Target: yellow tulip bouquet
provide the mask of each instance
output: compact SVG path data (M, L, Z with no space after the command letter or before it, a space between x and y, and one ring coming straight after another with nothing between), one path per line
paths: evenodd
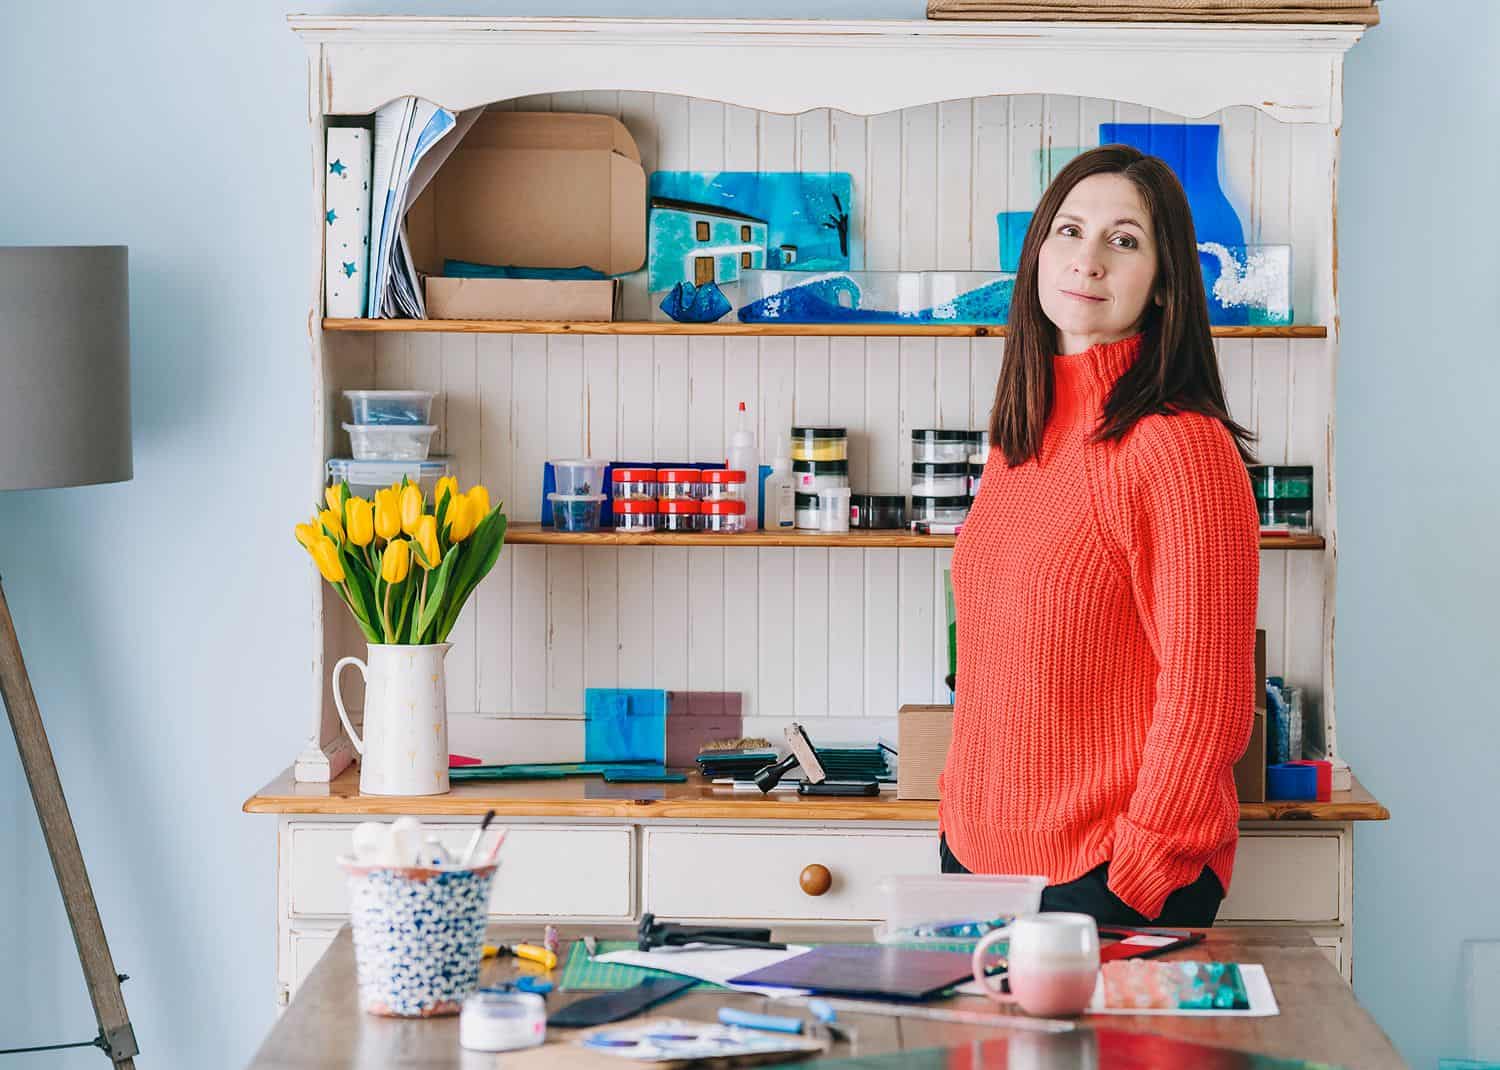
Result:
M311 523L295 525L296 540L308 551L321 573L349 607L367 640L374 644L422 645L445 642L471 592L496 563L503 544L507 521L499 506L491 509L488 491L480 484L461 494L455 479L447 476L439 480L429 504L419 486L406 480L376 492L374 502L353 496L346 481L326 488L326 508L318 509Z

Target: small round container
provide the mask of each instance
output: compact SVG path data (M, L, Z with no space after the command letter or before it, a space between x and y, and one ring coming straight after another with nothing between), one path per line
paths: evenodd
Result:
M794 461L848 461L847 428L793 426L791 436L791 456Z
M819 496L815 494L796 493L794 498L795 514L795 525L798 530L819 530L820 516Z
M974 432L976 444L975 452L983 459L987 461L990 450L990 433L988 429L985 429Z
M425 426L429 424L434 393L424 391L379 390L345 390L343 395L349 400L352 423L356 425L381 425Z
M672 532L689 532L699 530L700 526L701 503L695 499L685 498L661 499L657 501L657 530Z
M587 495L569 495L549 493L548 498L551 503L553 527L557 531L584 532L598 531L600 527L600 513L605 496L601 494Z
M911 492L914 497L967 497L969 493L969 467L966 456L962 461L941 463L913 463L911 469L912 475Z
M1311 498L1296 499L1275 499L1257 502L1260 518L1261 532L1295 534L1305 534L1313 531L1313 502Z
M745 471L736 469L712 469L703 471L702 494L703 500L735 500L744 501L747 479Z
M676 469L666 468L659 470L657 494L659 500L684 498L701 499L703 492L703 471L698 469Z
M969 457L968 468L969 474L968 478L969 482L968 496L972 499L977 498L985 465L985 454L974 454Z
M481 989L468 996L463 1002L459 1024L459 1043L464 1049L487 1052L503 1052L539 1046L545 1041L546 1006L542 995L525 992L503 992Z
M614 500L655 500L657 496L658 470L648 468L617 468L612 471L612 488Z
M1255 497L1259 500L1282 499L1301 499L1310 501L1313 495L1313 466L1271 465L1258 465L1249 468Z
M550 461L554 470L557 494L577 496L605 493L604 473L609 462L593 459L567 459Z
M936 524L962 524L968 515L970 502L966 496L942 496L930 497L913 495L910 519L912 523L924 522Z
M356 460L392 460L421 461L428 459L432 439L437 429L436 425L360 425L344 423L343 427L350 437L352 457Z
M794 460L792 464L792 475L795 492L802 494L816 494L825 488L849 487L848 460L824 461Z
M826 532L846 532L850 530L851 518L851 501L852 493L848 487L835 487L822 490L818 493L819 509L819 530Z
M966 462L976 443L976 433L968 430L932 429L914 429L911 433L913 462L935 463L942 464L947 463Z
M904 495L854 494L850 502L850 527L859 530L878 530L899 529L906 526L906 500Z
M747 520L745 502L734 499L721 499L702 502L701 530L710 532L727 533L737 533L745 531L747 527Z
M615 530L633 532L650 532L655 530L658 511L658 506L656 500L627 500L614 502L612 507Z

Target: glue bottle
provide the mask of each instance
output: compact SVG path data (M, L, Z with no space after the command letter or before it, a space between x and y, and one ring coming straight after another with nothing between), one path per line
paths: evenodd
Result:
M747 415L745 403L741 401L738 406L738 428L732 433L727 461L728 468L746 472L745 507L747 529L758 528L759 480L759 462L754 432L747 426Z

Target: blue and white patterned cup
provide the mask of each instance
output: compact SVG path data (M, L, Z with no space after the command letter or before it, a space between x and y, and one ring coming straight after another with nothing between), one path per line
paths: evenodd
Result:
M465 996L477 989L489 895L496 865L466 869L364 865L347 858L339 860L349 879L352 927L360 1005L368 1014L399 1017L426 1017L459 1013Z

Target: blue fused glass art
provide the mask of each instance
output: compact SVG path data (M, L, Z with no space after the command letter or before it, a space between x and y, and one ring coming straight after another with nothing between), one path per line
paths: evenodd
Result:
M692 282L677 282L659 303L658 308L672 320L677 322L704 323L715 322L731 310L730 302L715 283L708 282L696 287Z
M841 272L813 275L768 271L746 271L735 289L739 320L746 322L831 323L952 323L1001 324L1007 320L1014 277L996 272Z
M585 692L585 761L593 762L647 761L665 763L666 690L587 688Z

